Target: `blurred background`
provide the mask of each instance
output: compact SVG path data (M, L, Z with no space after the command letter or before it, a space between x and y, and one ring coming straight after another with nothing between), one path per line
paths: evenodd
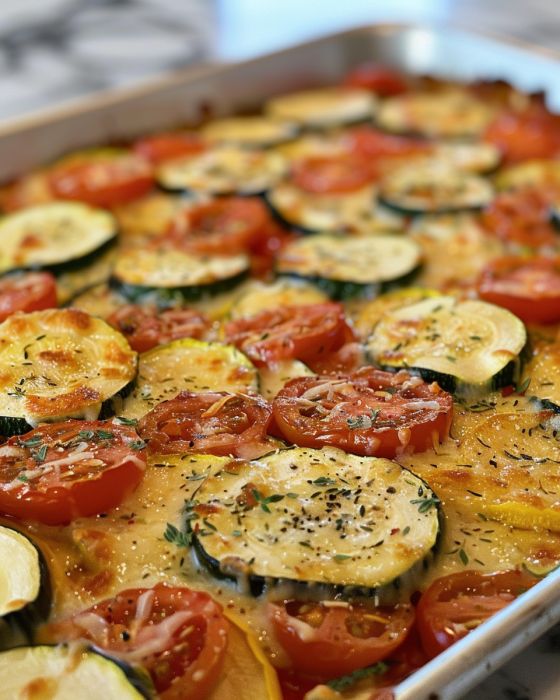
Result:
M334 31L370 22L384 20L448 24L512 35L554 48L560 48L560 2L555 0L390 0L323 0L316 2L301 0L16 0L0 0L0 120L94 91L136 82L148 76L201 61L241 59Z

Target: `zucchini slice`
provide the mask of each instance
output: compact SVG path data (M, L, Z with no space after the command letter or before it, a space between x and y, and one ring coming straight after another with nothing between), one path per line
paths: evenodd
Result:
M23 700L44 698L50 700L139 700L152 698L152 694L146 678L127 664L87 647L81 649L64 645L57 646L40 645L19 647L0 653L0 676L2 680L0 691L0 700Z
M376 203L376 191L374 187L366 187L350 194L335 194L321 195L308 193L289 183L285 182L277 185L266 194L266 201L273 213L280 222L303 233L332 232L358 232L362 233L375 232L400 231L404 226L404 218Z
M307 376L314 376L314 372L309 367L299 360L286 360L275 364L273 368L266 367L266 366L259 368L259 388L261 395L269 401L272 401L288 381L295 378Z
M383 101L376 115L377 124L383 129L392 133L418 135L430 138L476 138L486 127L493 115L493 110L486 104L465 90L456 89L437 92L406 94L390 98Z
M282 250L277 260L277 274L305 279L315 284L325 291L334 299L346 299L354 297L373 297L388 288L406 283L419 268L421 260L421 249L415 242L407 238L391 235L377 235L358 237L348 237L331 234L317 234L291 243Z
M299 127L295 122L258 115L251 116L232 117L212 120L200 130L203 136L208 142L232 144L249 147L258 147L265 148L293 140L298 135Z
M265 112L272 117L290 120L309 128L327 128L369 120L374 114L378 104L376 99L369 91L344 87L329 87L286 94L270 99L265 105Z
M438 296L389 311L379 321L366 345L366 349L373 363L387 369L406 368L421 375L427 381L437 381L443 389L463 394L476 394L518 383L527 337L525 326L515 315L503 308L477 300L460 301L450 296Z
M258 391L258 378L257 371L248 358L235 347L218 343L209 343L191 339L181 339L152 349L140 356L137 382L131 394L123 400L115 399L115 413L127 418L140 418L160 402L173 398L181 391Z
M192 534L192 542L199 559L217 576L248 580L252 593L258 595L269 581L287 581L324 585L341 589L347 587L373 590L394 582L407 574L412 577L436 546L439 530L439 501L425 483L395 462L371 457L359 457L331 447L321 449L292 448L274 452L258 461L241 463L234 469L220 470L206 479L194 495L194 513L199 506L206 515Z
M123 336L103 321L76 309L51 309L27 314L15 314L0 325L0 434L5 436L24 433L39 423L75 418L94 420L99 416L103 404L117 394L128 391L136 374L137 356Z
M297 280L286 279L277 280L273 283L264 283L257 281L250 282L247 289L237 300L230 313L231 318L240 318L253 316L266 309L274 309L280 306L302 305L328 302L328 296L319 290L316 286Z
M68 307L75 308L97 317L105 319L117 310L122 305L127 301L107 285L107 284L103 283L94 285L82 291L74 296L67 304Z
M228 195L232 194L249 195L262 194L283 177L287 168L286 160L276 152L232 146L217 145L198 155L172 160L162 164L155 175L160 187L169 192L192 192L213 195Z
M497 174L494 179L496 188L501 191L531 186L537 187L549 185L556 186L560 185L560 161L554 160L534 159L503 168Z
M423 167L401 168L390 174L382 181L379 193L379 201L386 206L402 214L425 214L458 212L456 211L479 209L487 205L493 197L493 187L488 180L478 175L453 169L439 163L426 163Z
M15 269L41 269L45 268L58 273L76 266L86 265L103 250L113 242L117 234L117 225L115 219L109 212L74 202L54 202L27 208L4 217L0 222L0 236L2 243L0 254L0 273Z
M47 619L49 613L51 600L51 589L48 571L42 554L35 544L19 531L0 525L0 560L3 564L0 570L0 648L7 644L13 646L22 639L29 641L34 627L39 623Z
M117 260L112 273L111 286L131 301L137 301L149 295L155 296L161 300L194 300L220 293L234 287L247 276L250 268L249 258L243 254L228 256L206 256L190 254L181 250L165 248L154 249L138 248L123 253Z
M445 164L450 167L465 171L482 174L487 174L497 169L502 159L502 155L499 149L493 144L480 142L443 142L435 145L432 158Z

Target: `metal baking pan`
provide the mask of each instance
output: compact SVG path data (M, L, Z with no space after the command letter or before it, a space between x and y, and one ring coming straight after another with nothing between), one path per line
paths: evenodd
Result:
M253 108L269 96L297 88L324 85L335 82L350 68L366 60L378 60L412 73L429 74L461 80L504 78L526 91L546 90L550 107L560 112L560 54L525 44L456 30L383 24L358 28L233 65L190 68L130 89L109 92L34 115L0 124L0 181L7 181L72 149L103 143L126 140L144 132L197 122L209 115L221 115ZM404 681L394 691L396 700L451 700L459 697L560 619L560 573L559 569L480 627Z

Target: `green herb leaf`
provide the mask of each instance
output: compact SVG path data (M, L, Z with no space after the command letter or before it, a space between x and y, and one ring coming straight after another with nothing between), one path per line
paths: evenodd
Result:
M359 669L349 674L327 682L327 686L338 692L343 691L363 679L376 675L382 675L389 669L388 665L383 662L379 662L371 666L361 669Z
M435 496L430 497L414 499L409 502L414 505L418 505L418 512L422 514L429 512L431 508L436 507L440 504L440 500Z
M129 445L130 448L136 451L142 450L146 448L146 443L143 439L138 439L138 440L130 442Z
M42 437L39 435L34 435L33 437L26 440L20 441L19 445L26 447L32 447L39 446L42 442Z
M170 523L167 523L163 536L165 540L179 547L187 547L191 544L191 539L190 534L185 533L179 530L177 527Z
M42 462L45 460L48 448L47 445L42 445L33 455L34 460L37 462Z
M467 565L469 561L469 558L463 548L461 548L458 553L460 559L463 565Z
M138 420L133 418L128 418L121 416L120 416L115 419L120 423L120 424L130 426L136 426L138 422Z
M343 561L351 558L351 555L339 554L335 554L332 558L336 561Z
M96 437L101 440L108 440L113 438L114 437L114 433L110 431L100 430L96 430L95 433Z
M322 486L330 486L336 484L336 480L326 476L321 476L312 481L313 485Z

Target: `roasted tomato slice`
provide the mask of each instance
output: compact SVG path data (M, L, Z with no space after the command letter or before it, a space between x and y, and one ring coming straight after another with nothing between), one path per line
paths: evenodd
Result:
M149 443L150 452L157 454L194 452L225 456L229 455L247 459L251 459L271 450L271 442L265 437L271 417L271 407L266 400L259 396L221 392L182 392L173 399L161 403L140 420L138 427L139 434Z
M511 243L536 249L543 247L551 247L557 245L560 239L556 230L550 220L550 208L558 198L558 190L552 188L534 187L529 186L511 191L504 192L495 197L494 201L481 213L481 221L485 229L490 233L506 243Z
M57 294L55 277L49 272L30 272L19 275L4 277L0 280L0 323L17 311L28 312L57 307Z
M543 104L534 101L523 110L504 110L489 124L483 136L484 140L497 146L503 152L503 160L506 165L529 159L552 158L560 152L560 117L549 112Z
M407 78L399 71L386 66L369 62L358 66L347 74L344 80L344 84L353 87L363 88L371 91L381 96L391 96L400 94L408 90Z
M537 257L533 258L511 256L497 259L490 263L482 272L478 281L478 294L484 300L508 309L524 321L530 323L554 323L560 321L560 258Z
M141 481L146 463L144 445L133 428L108 421L69 421L44 425L24 435L11 437L0 449L0 513L27 520L36 520L49 525L65 524L76 518L95 515L117 506Z
M358 155L345 154L333 156L311 156L294 162L291 171L291 179L296 186L308 192L318 194L337 194L351 192L359 189L374 181L378 174L375 165L372 161Z
M206 146L203 140L197 134L185 132L170 132L148 136L135 142L133 148L134 152L154 164L158 164L164 161L197 154L205 150Z
M254 246L258 244L270 221L270 216L262 200L252 197L225 197L198 205L180 212L172 222L165 237L176 243L196 252L204 254L231 254L250 250Z
M282 435L293 444L305 447L320 447L330 445L360 455L392 458L403 451L424 451L447 437L451 423L453 402L450 394L441 390L437 384L429 384L402 371L395 374L367 367L353 373L320 377L300 377L288 382L273 401L273 420Z
M50 187L56 198L81 201L93 206L112 207L142 197L152 189L153 183L152 167L145 159L133 154L121 154L102 157L94 157L77 162L63 163L55 167L49 177Z
M253 316L232 321L225 324L225 337L249 356L252 361L259 365L270 364L287 359L297 359L304 361L319 358L340 347L346 340L349 328L345 320L343 306L335 303L325 303L296 306L289 306L263 311Z
M43 634L59 642L83 639L93 642L96 646L125 661L142 666L149 672L160 700L205 700L219 680L227 646L228 623L223 615L221 606L206 593L183 587L171 587L161 583L151 588L141 588L124 590L111 599L104 600L66 620L49 625Z
M363 603L351 604L306 602L291 600L268 604L267 613L276 637L290 659L293 668L298 671L325 679L341 676L370 665L385 658L403 642L414 621L414 608L407 604L391 607L387 606L377 607Z
M423 593L417 608L417 622L423 648L431 659L465 636L473 629L506 606L538 581L535 577L520 571L510 571L487 574L472 570L449 575L438 579Z
M346 130L343 139L345 147L349 150L365 158L388 159L420 154L428 153L434 148L428 142L417 138L388 134L372 127L364 126L359 126Z
M121 332L127 339L132 349L138 352L144 352L158 345L182 338L201 338L210 325L210 321L202 314L192 309L169 309L160 311L155 307L147 307L132 304L119 307L106 321Z

